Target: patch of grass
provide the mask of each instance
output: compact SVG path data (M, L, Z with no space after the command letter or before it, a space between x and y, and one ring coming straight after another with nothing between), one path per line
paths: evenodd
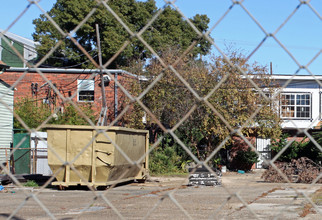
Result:
M23 186L28 187L38 187L39 185L33 180L28 180L27 182L23 184Z

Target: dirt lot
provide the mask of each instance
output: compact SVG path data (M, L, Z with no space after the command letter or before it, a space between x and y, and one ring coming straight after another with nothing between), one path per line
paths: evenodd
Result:
M18 210L12 219L49 219L50 217L44 210L48 209L53 218L64 219L159 219L212 219L322 219L322 202L317 202L318 211L305 199L305 195L311 198L315 194L322 189L322 185L267 183L263 182L260 178L262 172L258 171L249 174L225 173L222 178L223 186L187 186L187 178L175 177L153 177L150 181L143 184L135 183L120 186L104 191L69 190L61 191L54 189L48 189L40 190L36 188L24 188L8 187L0 193L0 219L6 219L16 210ZM26 196L31 196L26 200Z

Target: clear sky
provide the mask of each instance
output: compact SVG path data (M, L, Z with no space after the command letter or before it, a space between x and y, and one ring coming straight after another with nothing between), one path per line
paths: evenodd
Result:
M206 14L210 19L210 28L214 26L227 10L228 13L219 24L218 23L212 31L211 36L221 50L225 50L226 46L235 48L239 50L247 56L255 49L265 36L264 32L240 5L235 5L229 10L232 4L232 0L177 0L175 3L179 8L187 17L191 17L196 14ZM322 46L322 0L311 0L310 5L315 9L316 13L307 5L302 5L275 35L278 40L285 46L296 60L302 65L306 65L312 61L308 68L313 74L322 75L322 56L321 52ZM267 33L274 33L280 26L292 13L296 9L300 2L299 0L244 0L243 5ZM274 74L294 74L298 67L296 63L286 51L270 36L257 51L251 56L250 60L268 66L271 61ZM0 29L5 29L25 10L29 3L27 0L1 0ZM35 5L31 5L18 21L8 30L13 33L27 38L32 39L31 35L34 31L32 20L38 17L41 13L40 9ZM44 10L48 11L56 1L54 0L42 0L38 3ZM163 0L156 0L158 7L164 6ZM308 74L307 70L301 70L298 74ZM214 48L212 51L215 55L219 55L218 51ZM311 61L316 56L318 57Z

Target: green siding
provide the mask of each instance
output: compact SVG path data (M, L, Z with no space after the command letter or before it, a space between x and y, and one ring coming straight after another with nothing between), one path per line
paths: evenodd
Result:
M24 63L23 62L11 47L2 39L1 40L2 51L1 60L7 65L13 67L24 67ZM14 41L13 41L8 38L6 38L9 42L13 42L12 46L22 55L23 58L24 54L24 52L23 54L24 49L23 45Z

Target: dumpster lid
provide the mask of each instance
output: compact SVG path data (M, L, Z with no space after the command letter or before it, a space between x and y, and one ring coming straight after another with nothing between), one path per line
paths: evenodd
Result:
M110 126L112 127L106 126L97 126L79 125L47 125L43 127L48 130L58 130L62 129L65 130L69 129L76 130L96 130L115 131L123 131L130 132L143 133L147 133L150 131L146 130L142 130L129 128L116 126Z

